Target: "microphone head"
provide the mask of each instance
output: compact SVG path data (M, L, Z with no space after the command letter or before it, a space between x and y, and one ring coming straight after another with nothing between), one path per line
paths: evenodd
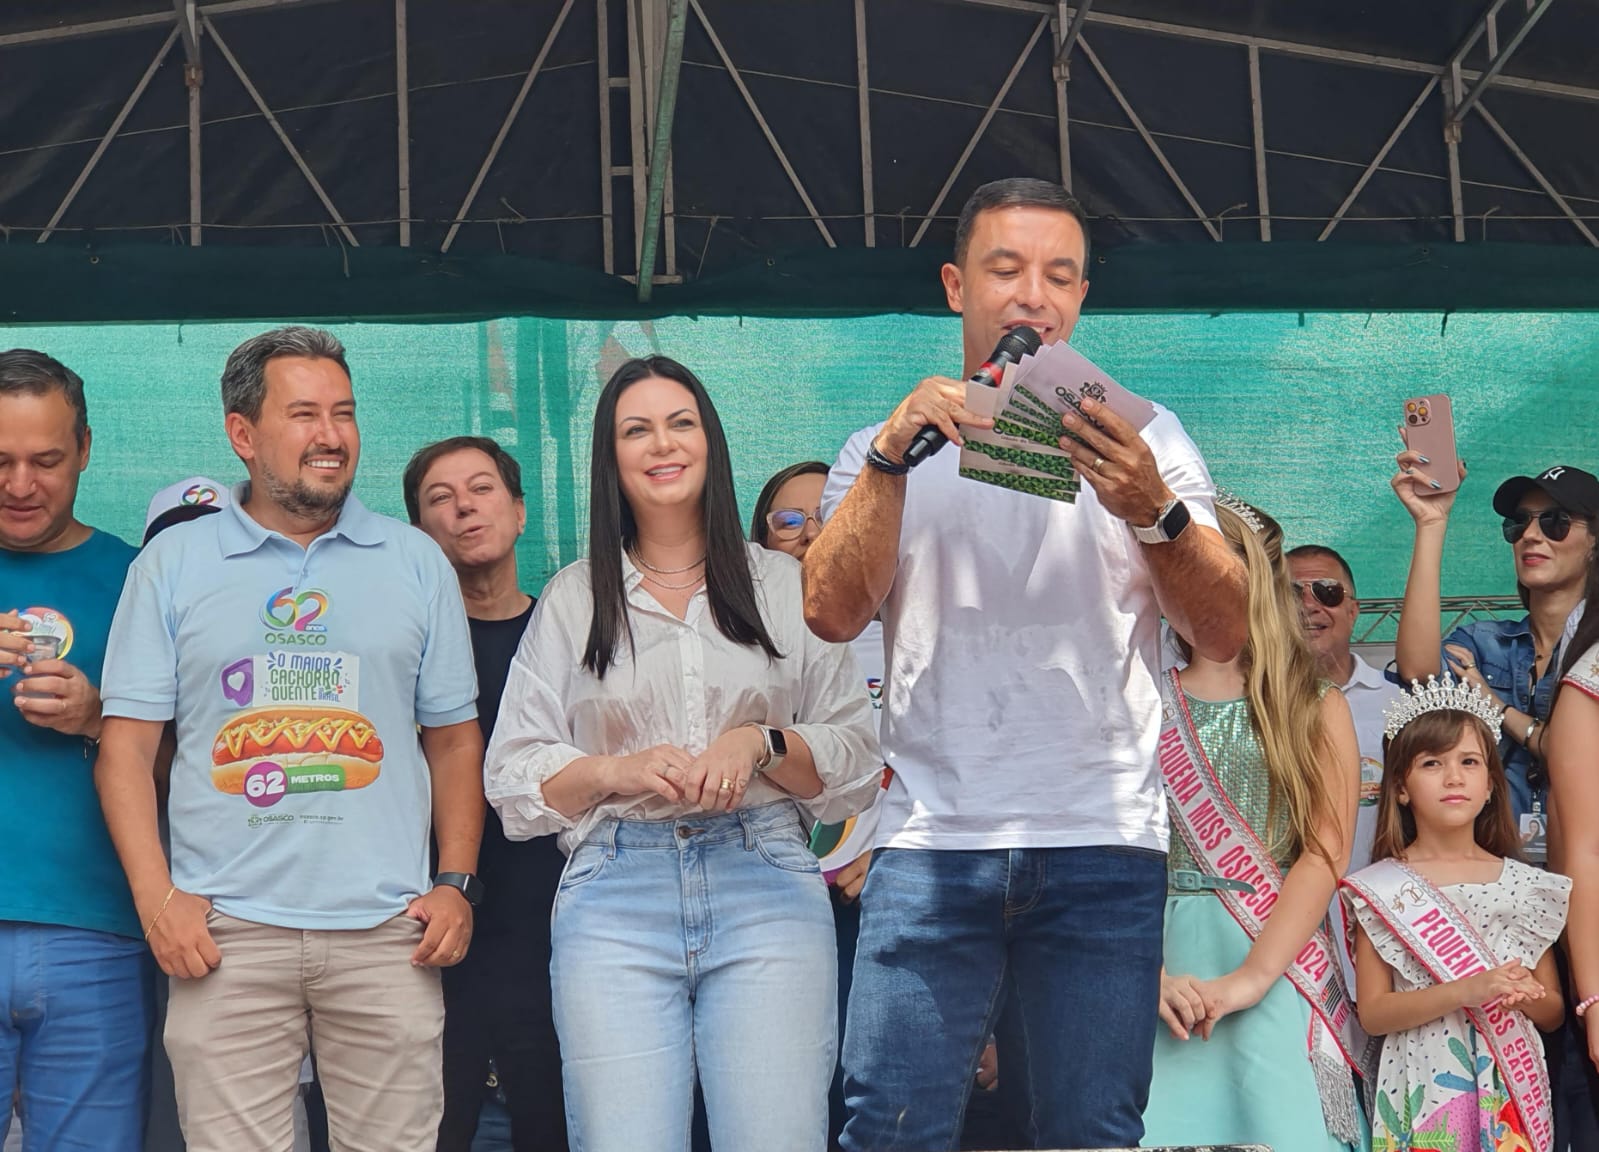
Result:
M1002 358L1015 362L1020 360L1023 356L1036 353L1041 346L1041 338L1035 329L1024 325L1011 329L1001 338L996 347L993 359L997 361Z

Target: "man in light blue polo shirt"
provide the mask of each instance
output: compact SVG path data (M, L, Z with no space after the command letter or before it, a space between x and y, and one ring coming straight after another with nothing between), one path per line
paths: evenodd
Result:
M188 1152L278 1150L292 1144L292 1103L310 1028L335 1148L431 1152L442 1108L440 1055L443 1009L437 968L459 962L470 940L478 843L483 822L482 751L470 641L456 576L437 546L421 531L368 511L349 494L360 452L355 406L343 348L330 333L287 327L248 340L229 357L222 386L228 436L250 475L227 510L165 531L134 562L113 624L104 673L105 726L96 777L106 817L155 958L173 979L166 1034ZM171 873L160 850L150 765L167 719L178 731L169 802ZM430 876L429 831L438 837L440 873Z

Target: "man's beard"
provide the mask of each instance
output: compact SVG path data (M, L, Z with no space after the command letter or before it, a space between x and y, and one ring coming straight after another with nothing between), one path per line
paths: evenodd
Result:
M345 504L353 484L353 480L334 490L316 488L297 479L291 483L280 478L263 462L261 466L262 485L269 500L292 516L309 519L337 515Z

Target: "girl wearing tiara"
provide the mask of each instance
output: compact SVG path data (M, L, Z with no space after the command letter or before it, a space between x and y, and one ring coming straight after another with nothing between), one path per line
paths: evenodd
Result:
M1358 754L1349 708L1338 690L1321 678L1303 634L1282 551L1282 529L1273 519L1225 494L1215 504L1225 540L1247 561L1249 634L1242 655L1224 664L1195 655L1184 670L1166 675L1159 754L1172 826L1160 1015L1170 1033L1158 1036L1145 1125L1149 1144L1262 1144L1294 1152L1326 1152L1365 1145L1351 1067L1363 1046L1324 921L1338 878L1347 866L1358 792Z
M1499 709L1478 688L1446 678L1441 686L1430 678L1390 709L1373 865L1344 880L1343 892L1354 915L1357 994L1361 1024L1383 1040L1372 1119L1374 1152L1451 1149L1491 1152L1550 1152L1553 1140L1549 1087L1538 1029L1553 1030L1562 1023L1563 1005L1551 946L1563 930L1571 881L1523 863L1498 745Z

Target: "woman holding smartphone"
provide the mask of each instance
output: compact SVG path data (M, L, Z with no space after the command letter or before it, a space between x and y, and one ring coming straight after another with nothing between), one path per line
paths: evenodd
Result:
M551 972L572 1146L585 1152L625 1152L687 1145L696 1075L703 1088L713 1148L821 1151L826 1143L827 1093L836 1055L836 957L827 890L800 823L801 804L815 819L838 820L869 805L882 765L858 666L846 647L820 642L804 625L798 563L742 539L726 441L711 399L692 371L663 356L624 363L600 394L593 431L589 558L560 571L547 587L513 664L486 763L487 793L512 839L559 832L569 858L553 913Z

